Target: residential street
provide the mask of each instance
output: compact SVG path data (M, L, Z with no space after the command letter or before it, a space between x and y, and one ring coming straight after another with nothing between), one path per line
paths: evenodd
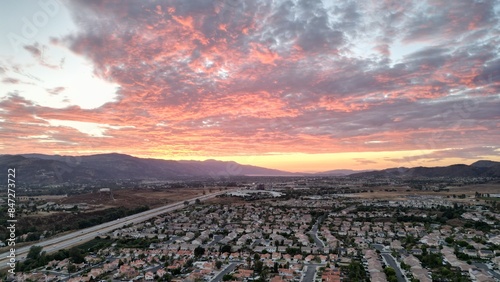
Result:
M231 272L235 269L238 264L241 264L241 262L233 262L231 263L217 275L210 281L213 282L217 282L222 281L223 276Z
M317 234L318 232L318 226L322 219L321 217L320 217L313 226L311 230L307 233L311 234L312 238L313 238L316 245L316 246L322 250L325 246L324 242L319 238Z
M386 263L392 268L395 270L398 281L399 282L404 282L408 281L404 275L403 275L402 271L397 263L390 253L382 253L381 255Z
M307 269L304 276L303 277L301 281L302 282L313 282L316 271L317 266L315 265L307 265L306 267Z

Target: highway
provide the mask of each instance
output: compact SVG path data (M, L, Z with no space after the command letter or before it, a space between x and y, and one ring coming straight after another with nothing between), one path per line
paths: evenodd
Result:
M145 221L157 216L185 207L184 201L182 201L146 211L144 212L132 215L109 222L84 229L60 236L55 237L16 249L16 260L23 261L32 245L42 246L44 251L48 253L52 253L57 251L63 249L78 245L91 240L98 236L122 227L129 224L134 224ZM195 203L196 200L204 201L233 190L225 190L188 199L190 205ZM0 269L8 268L9 257L7 257L10 253L6 252L1 254L0 255Z

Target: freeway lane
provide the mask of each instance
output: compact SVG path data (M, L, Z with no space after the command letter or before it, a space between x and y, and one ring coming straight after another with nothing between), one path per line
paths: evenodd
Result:
M32 245L43 246L43 251L50 253L69 247L83 243L91 240L97 236L111 231L115 229L123 227L123 225L139 223L147 220L159 215L179 209L183 208L185 205L181 202L175 203L132 215L116 220L91 227L60 236L49 239L16 249L16 259L21 261L24 260ZM194 204L196 200L204 201L233 190L225 190L188 199L189 204ZM0 269L8 268L8 258L9 252L0 254Z

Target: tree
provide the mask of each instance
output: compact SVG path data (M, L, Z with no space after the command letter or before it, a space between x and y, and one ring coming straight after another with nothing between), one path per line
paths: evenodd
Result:
M220 252L223 253L227 253L225 252L230 253L231 251L231 246L227 245L225 245L221 247Z
M196 199L195 202L198 206L201 202L200 199Z
M189 201L185 200L187 201L184 201L184 205L186 206L189 205Z
M222 262L222 261L217 260L215 264L216 268L219 269L221 268L223 263Z
M257 261L261 259L260 255L257 253L255 253L254 256L254 260Z
M48 263L48 259L45 251L42 251L39 256L40 257L36 260L36 264L39 266L42 266L47 264Z
M453 244L454 243L454 239L451 237L446 237L445 240L446 243L449 244Z
M194 253L195 257L200 257L204 255L205 251L205 249L203 247L199 246L194 249Z
M411 270L410 269L410 265L407 264L402 261L400 264L401 269L403 269L407 271Z
M81 252L80 249L76 248L73 248L69 250L69 257L72 262L75 263L79 264L84 262L84 256Z
M192 267L193 265L193 261L194 263L193 259L188 259L184 265L184 267L185 267L189 268L187 267Z
M384 270L384 271L387 276L391 276L396 275L396 273L394 269L390 267L386 267Z
M28 253L27 258L28 259L38 260L38 259L43 248L42 246L37 246L35 245L31 247Z
M263 269L264 264L263 263L262 261L258 260L259 261L255 261L254 266L254 271L257 273L261 273Z
M72 273L76 271L76 267L73 263L69 262L67 266L68 273Z
M366 277L366 274L363 265L358 261L352 261L346 268L346 272L348 273L348 277L350 281L364 281Z
M287 247L286 249L286 253L292 256L297 255L295 254L300 254L301 252L299 248Z

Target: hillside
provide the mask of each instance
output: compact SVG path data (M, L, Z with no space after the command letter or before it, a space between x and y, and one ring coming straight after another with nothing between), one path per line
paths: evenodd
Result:
M200 161L180 161L139 158L127 155L115 153L111 154L102 154L78 157L34 154L18 155L0 155L0 167L6 169L10 167L16 168L17 178L22 180L24 184L55 184L65 182L82 182L94 180L145 179L162 179L166 180L181 179L192 177L211 177L245 175L278 176L284 176L295 175L288 172L247 165L242 165L235 162L228 162L212 160Z
M384 170L366 172L351 174L352 177L427 177L431 178L436 177L500 177L500 162L481 160L470 165L458 164L442 167L420 167L408 168L404 167L384 169Z
M409 168L403 167L372 171L361 172L352 170L336 170L313 174L299 174L249 165L242 165L232 161L227 162L214 160L197 161L189 160L174 161L170 160L139 158L123 154L111 153L77 157L69 156L35 154L15 155L0 155L0 166L5 172L7 168L16 168L16 178L26 184L57 184L66 182L79 183L100 180L143 180L147 179L168 180L175 180L208 177L216 178L230 176L296 176L300 175L319 176L335 176L366 177L465 177L500 177L500 162L482 160L469 165L459 164L443 167L419 167Z

